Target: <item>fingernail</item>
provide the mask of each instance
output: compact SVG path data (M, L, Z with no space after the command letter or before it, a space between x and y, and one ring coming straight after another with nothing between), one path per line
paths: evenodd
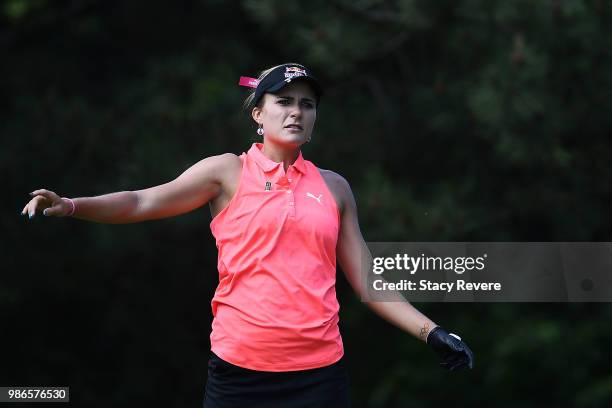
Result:
M33 218L34 214L31 213L28 215L29 219Z
M44 210L43 211L43 215L47 216L47 209L46 209Z

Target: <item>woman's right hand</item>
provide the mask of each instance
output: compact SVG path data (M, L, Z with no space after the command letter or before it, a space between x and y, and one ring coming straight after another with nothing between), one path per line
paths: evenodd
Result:
M45 189L40 189L32 192L30 194L33 198L28 202L22 211L22 215L28 214L29 218L33 218L37 211L42 211L45 216L55 216L62 217L68 215L72 210L72 206L67 199L63 199L53 192Z

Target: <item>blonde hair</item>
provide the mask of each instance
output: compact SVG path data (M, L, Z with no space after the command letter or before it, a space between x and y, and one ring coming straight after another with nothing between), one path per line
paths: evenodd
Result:
M279 67L286 65L302 65L297 63L290 62L288 63L283 63L261 71L257 79L260 82L271 72ZM246 111L254 107L253 104L255 96L256 88L253 88L252 90L246 98L243 103L243 109ZM258 102L256 106L261 107L263 99L263 94L262 97Z

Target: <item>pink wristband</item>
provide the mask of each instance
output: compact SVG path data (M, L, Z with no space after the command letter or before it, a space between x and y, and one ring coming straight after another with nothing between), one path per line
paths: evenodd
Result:
M65 216L71 216L75 213L76 207L76 206L73 200L69 198L65 197L62 197L62 200L67 200L71 205L71 211Z

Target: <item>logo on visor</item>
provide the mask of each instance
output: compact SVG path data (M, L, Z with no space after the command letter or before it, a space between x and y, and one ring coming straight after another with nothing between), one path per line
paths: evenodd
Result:
M284 75L285 76L285 80L286 82L290 82L293 78L298 77L305 76L307 75L306 70L298 67L286 67L286 71Z

